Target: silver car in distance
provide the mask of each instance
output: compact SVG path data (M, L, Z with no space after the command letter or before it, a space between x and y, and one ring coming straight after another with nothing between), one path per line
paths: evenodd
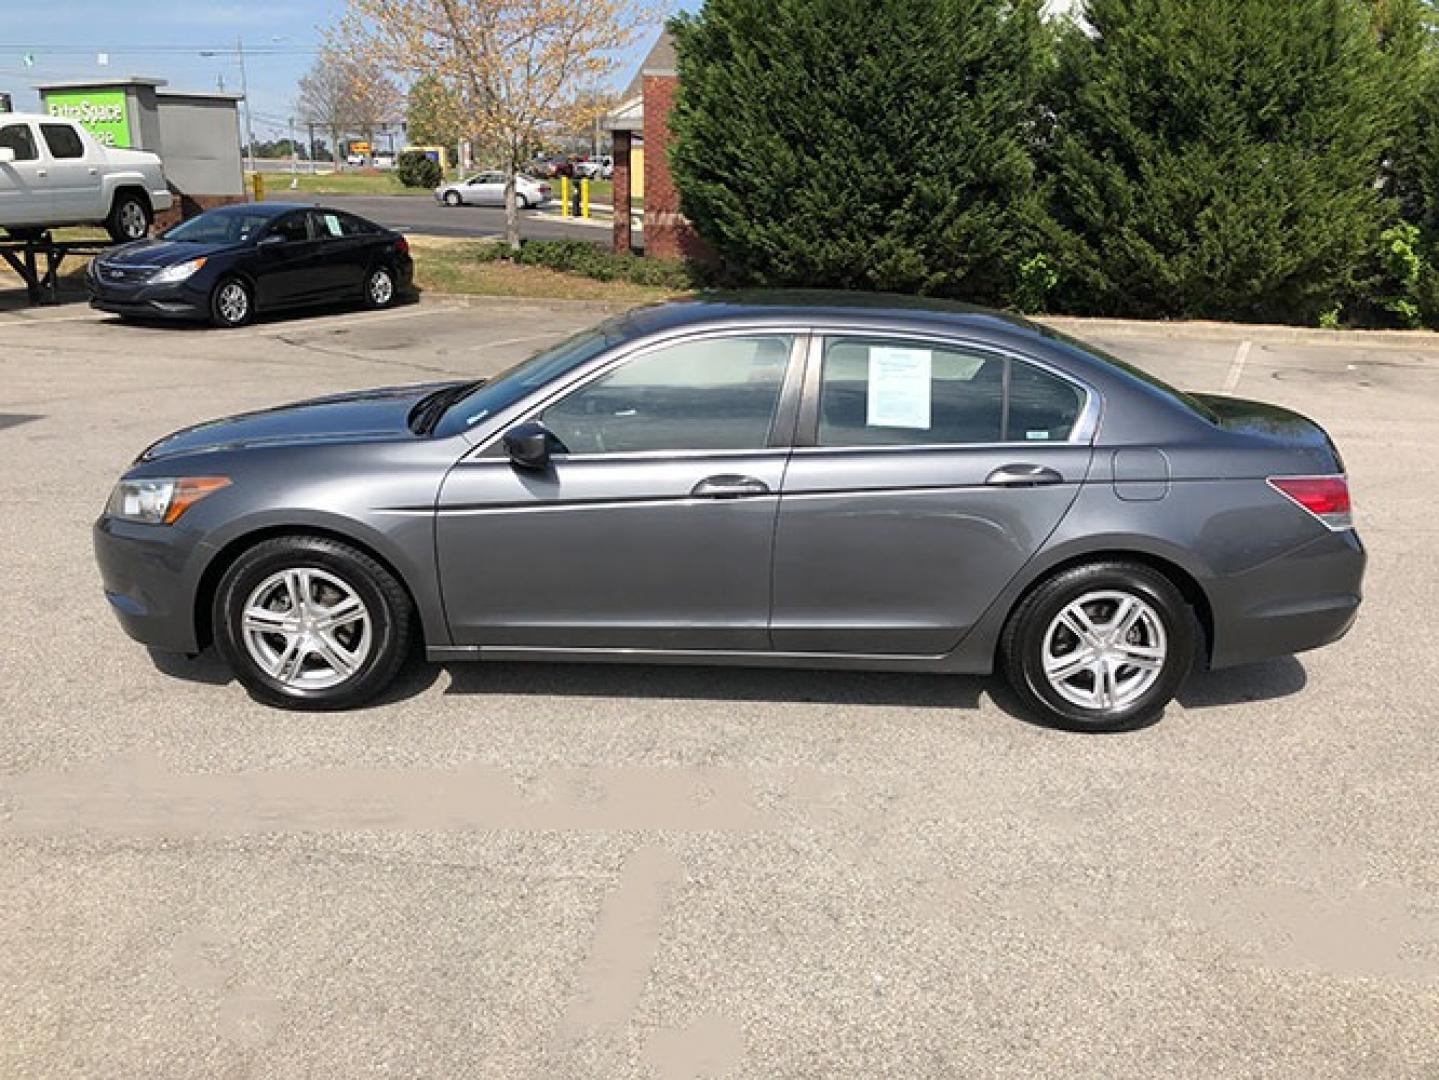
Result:
M1001 671L1027 713L1045 723L1090 730L1129 728L1158 716L1196 662L1218 669L1318 647L1342 637L1357 616L1366 554L1352 526L1344 464L1317 424L1274 405L1177 391L1114 358L1023 320L957 305L848 294L780 293L644 307L599 325L487 381L358 391L203 424L160 439L125 472L94 532L106 596L128 634L155 649L194 653L214 644L252 695L278 706L317 709L356 707L386 689L418 639L430 660L622 661L984 674Z

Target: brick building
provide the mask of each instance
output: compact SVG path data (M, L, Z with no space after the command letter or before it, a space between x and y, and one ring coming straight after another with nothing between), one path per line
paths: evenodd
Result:
M643 168L644 216L644 249L647 256L662 258L703 258L707 255L703 243L680 212L679 199L668 168L669 127L668 120L678 84L673 39L663 30L625 93L621 104L604 118L603 126L612 133L614 166L614 210L613 243L616 251L634 250L631 221L635 168Z

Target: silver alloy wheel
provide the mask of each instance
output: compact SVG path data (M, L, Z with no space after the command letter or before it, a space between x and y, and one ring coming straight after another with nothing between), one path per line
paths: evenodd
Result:
M120 209L119 220L122 233L130 239L140 239L145 235L148 225L143 207L137 202L132 199L123 203Z
M1066 606L1052 621L1043 638L1042 657L1044 674L1051 688L1067 702L1088 709L1122 709L1140 699L1160 678L1168 651L1163 621L1151 605L1132 593L1115 590L1089 592Z
M444 201L448 206L457 206L461 204L462 199L458 192L453 191L445 192Z
M293 567L271 574L250 593L241 615L242 638L249 656L265 673L287 687L304 690L321 690L336 686L354 676L369 658L374 640L370 612L354 589L335 574L315 567Z
M218 310L225 321L232 324L242 322L248 314L249 300L246 290L239 282L231 281L222 286L217 301Z
M382 307L388 304L393 297L394 289L393 281L388 270L379 269L375 271L371 276L369 283L369 298L375 306Z

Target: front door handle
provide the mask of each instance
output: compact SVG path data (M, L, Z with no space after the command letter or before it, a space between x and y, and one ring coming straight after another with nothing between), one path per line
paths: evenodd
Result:
M771 489L765 482L755 477L732 474L720 474L703 479L691 490L691 498L730 499L759 496L769 494Z
M1018 463L1003 466L990 473L984 482L988 485L1002 487L1031 487L1055 485L1063 482L1063 476L1054 469L1039 465Z

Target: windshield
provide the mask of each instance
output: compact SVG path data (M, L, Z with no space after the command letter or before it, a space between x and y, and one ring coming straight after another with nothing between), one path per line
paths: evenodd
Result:
M479 386L450 407L434 429L436 436L445 437L466 431L490 417L510 407L532 392L595 357L615 342L602 329L591 329L580 333L515 365Z
M161 234L161 239L176 242L203 243L241 243L255 236L273 217L273 212L258 211L251 208L235 208L207 212L179 224Z

